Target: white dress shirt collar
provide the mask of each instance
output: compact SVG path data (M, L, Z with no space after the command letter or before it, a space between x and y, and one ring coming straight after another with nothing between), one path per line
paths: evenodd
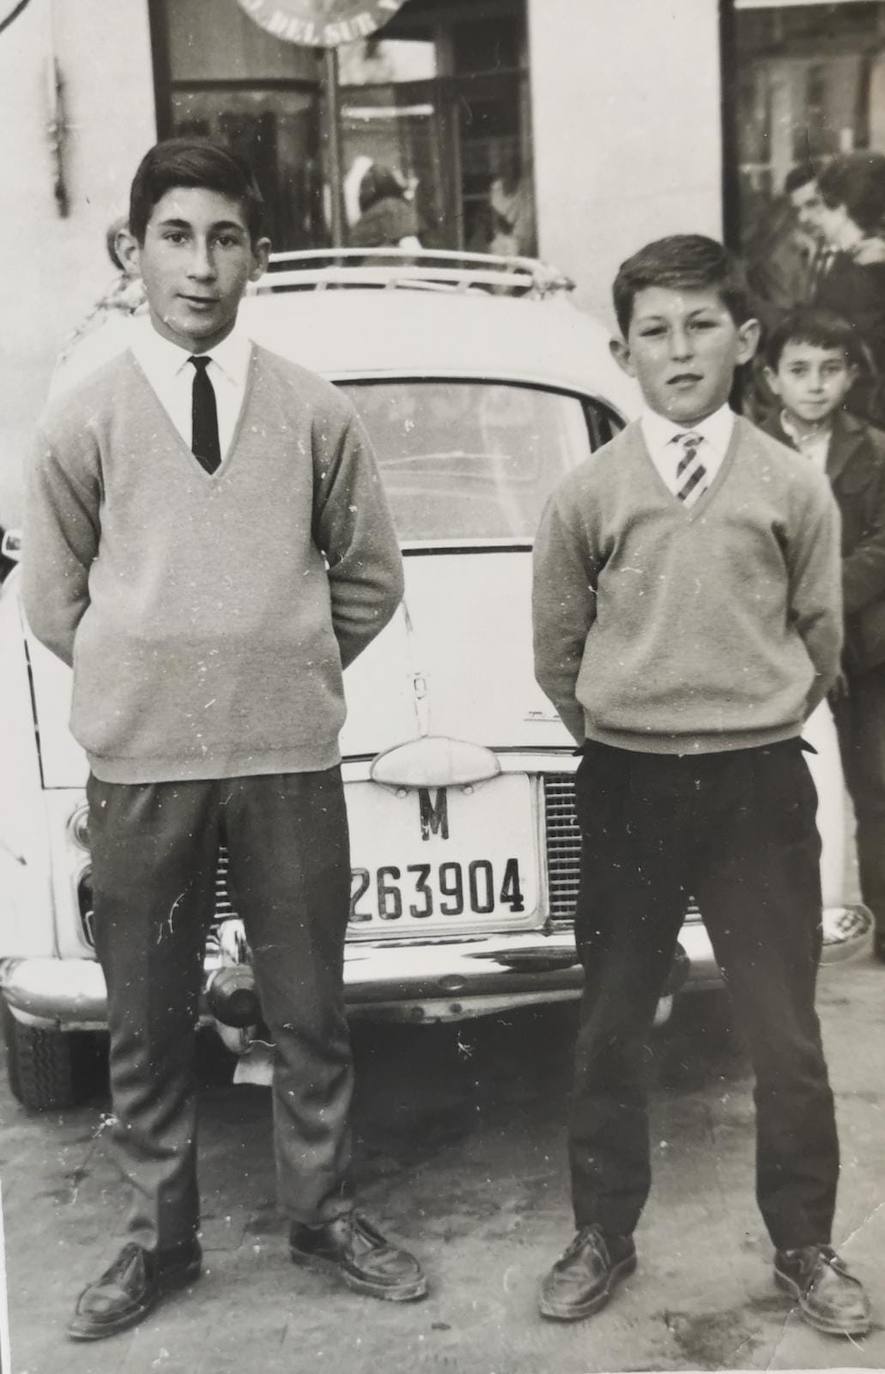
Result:
M781 427L797 451L809 458L820 471L825 473L832 432L832 423L813 432L801 434L792 423L786 411L782 410L780 414Z
M207 372L215 393L221 455L226 455L233 441L245 395L253 344L247 334L237 327L215 347L194 355L159 334L147 317L133 331L130 346L147 379L187 446L192 444L192 398L194 371L188 362L189 356L208 356L211 360Z
M643 405L641 415L641 423L645 440L652 456L666 449L675 437L689 432L701 435L709 448L720 461L725 454L731 439L736 415L726 403L716 411L702 420L690 426L676 424L671 420Z
M133 333L132 348L138 361L152 382L154 377L172 379L186 368L190 352L162 336L146 316ZM234 386L245 387L252 347L252 342L242 329L235 326L231 333L212 349L196 351L196 356L208 355Z

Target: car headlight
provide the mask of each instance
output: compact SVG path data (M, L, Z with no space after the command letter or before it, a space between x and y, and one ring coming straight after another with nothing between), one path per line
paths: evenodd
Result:
M73 811L68 821L68 831L74 843L80 848L85 850L89 850L88 818L89 812L88 803L81 803Z

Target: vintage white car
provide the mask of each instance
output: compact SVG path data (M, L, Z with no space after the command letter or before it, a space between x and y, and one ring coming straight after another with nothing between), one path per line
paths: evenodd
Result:
M544 500L568 469L610 438L637 407L637 393L609 356L607 330L572 305L567 280L535 260L360 253L281 255L242 311L246 328L257 341L328 376L350 395L374 441L402 542L406 569L406 597L394 620L346 674L348 717L341 740L352 845L353 881L345 973L347 1003L353 1013L428 1023L579 996L582 979L572 932L580 846L574 813L575 746L533 679L530 626L530 549ZM85 757L68 731L70 672L28 634L13 572L0 599L0 959L9 1074L13 1090L28 1106L61 1106L77 1096L82 1035L105 1026L105 988L93 948ZM260 1056L260 1018L244 935L222 853L217 876L217 916L206 950L204 1011L245 1066ZM858 925L842 901L843 825L841 778L831 730L823 719L816 730L826 899L855 932ZM688 910L668 990L719 979L699 914ZM116 348L126 339L120 330L106 336Z

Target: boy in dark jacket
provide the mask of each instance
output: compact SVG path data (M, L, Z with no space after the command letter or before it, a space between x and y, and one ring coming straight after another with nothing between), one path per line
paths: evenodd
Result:
M767 433L805 454L828 477L842 516L842 571L845 624L844 674L831 699L846 781L856 812L858 853L862 898L875 914L875 956L885 962L885 434L843 409L845 400L865 362L855 329L844 318L824 308L795 309L773 330L766 348L766 379L782 406L761 426Z

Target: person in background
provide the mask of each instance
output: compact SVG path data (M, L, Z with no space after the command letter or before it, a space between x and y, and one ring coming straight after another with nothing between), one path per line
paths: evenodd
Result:
M780 410L762 426L769 435L797 449L828 477L841 514L842 581L845 624L844 678L830 702L837 729L845 779L855 809L861 895L875 917L874 954L885 963L885 435L844 409L847 398L866 361L857 334L847 320L823 308L802 308L788 315L772 332L765 349L767 382L780 402Z
M364 248L397 247L412 250L421 250L417 217L413 203L407 197L407 186L393 169L383 164L374 163L366 170L359 187L358 198L360 217L350 231L350 246Z
M490 180L486 199L474 205L472 210L473 218L467 234L467 251L506 256L532 256L536 251L535 218L531 176L522 171L518 150L514 147L505 145L497 150L495 169Z
M801 253L805 270L794 299L789 306L809 303L814 299L821 281L832 265L838 249L826 239L822 221L822 201L817 180L817 169L810 162L793 167L785 179L784 190L792 208L799 231L804 238Z
M783 192L762 214L761 220L746 247L747 277L753 308L765 328L771 327L785 311L810 300L819 256L823 243L817 213L820 203L814 166L801 164L792 168L785 178Z
M504 161L502 172L490 183L489 202L492 220L492 233L488 248L489 253L507 255L533 255L536 249L534 204L530 177L521 173L518 156L514 154Z
M418 1299L427 1291L420 1265L355 1211L348 1182L353 1064L342 982L351 875L338 737L346 713L342 673L393 616L403 592L399 546L370 443L350 402L325 380L254 344L236 323L242 295L266 267L271 244L262 232L263 202L251 171L234 153L208 140L184 137L159 143L146 154L133 179L123 260L142 276L149 308L126 349L47 409L28 479L22 594L32 632L73 669L72 732L87 754L95 944L106 982L115 1155L131 1188L127 1240L112 1264L82 1290L67 1332L76 1340L98 1340L139 1323L171 1288L193 1284L201 1272L194 1060L206 932L213 916L219 847L227 845L230 877L249 941L264 1022L274 1046L273 1109L278 1186L293 1262L328 1271L359 1293L395 1301Z
M59 352L57 364L65 363L73 351L85 338L111 321L116 322L122 317L127 318L143 307L145 303L144 285L136 269L124 261L119 254L117 245L127 226L127 218L124 214L112 221L105 234L105 246L108 257L118 274L109 288L99 299L67 339Z
M569 1144L576 1234L541 1285L541 1315L566 1322L596 1313L637 1263L633 1234L650 1189L650 1158L645 1082L646 1043L690 895L695 896L751 1052L755 1076L758 1203L774 1247L774 1277L808 1323L825 1332L854 1336L870 1329L870 1301L830 1244L840 1160L835 1115L814 1000L821 941L820 837L816 825L816 793L803 753L802 724L837 679L842 638L838 512L824 474L729 410L734 371L752 357L758 334L739 267L720 244L699 235L675 235L648 245L622 264L614 284L615 313L622 332L611 352L642 390L643 415L566 476L545 507L535 545L533 609L536 677L584 754L575 778L582 856L575 928L585 979L576 1050Z
M808 162L792 167L784 181L782 194L760 212L755 230L750 236L745 252L751 308L761 324L763 339L788 310L811 300L821 278L832 262L833 249L826 243L821 229L819 213L821 205L814 166ZM762 353L757 353L749 367L742 399L742 412L759 424L777 409L777 400L766 383Z
M885 427L885 154L861 152L838 157L821 171L817 179L822 204L818 212L825 239L838 250L828 271L818 280L812 303L835 311L848 320L868 350L872 366L859 372L847 400L848 409L876 426Z
M50 382L48 400L53 401L82 382L91 373L128 345L133 323L147 310L144 285L136 267L119 255L118 245L127 227L127 216L120 216L113 221L106 232L105 243L107 254L118 271L116 279L67 339L58 356Z

